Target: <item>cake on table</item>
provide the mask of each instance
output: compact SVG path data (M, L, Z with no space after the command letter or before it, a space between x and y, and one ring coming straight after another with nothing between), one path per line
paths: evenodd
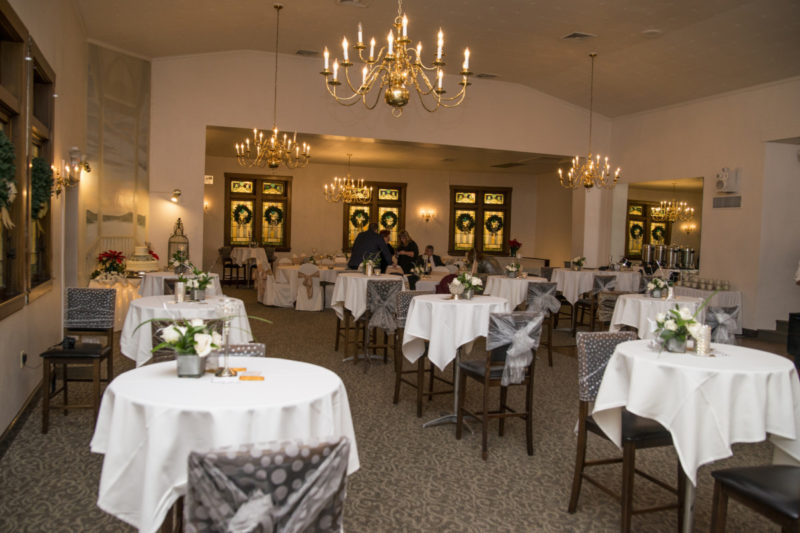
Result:
M127 260L126 265L127 270L135 272L151 272L158 271L159 269L156 257L152 254L146 246L136 246L134 249L134 254L132 258Z

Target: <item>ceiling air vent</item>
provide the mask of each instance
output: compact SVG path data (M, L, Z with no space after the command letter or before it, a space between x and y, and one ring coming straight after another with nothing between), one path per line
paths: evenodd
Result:
M561 40L582 40L596 37L596 35L588 33L580 32L573 32L563 36Z
M713 208L736 208L741 207L741 196L728 196L726 197L717 197L713 198Z
M319 57L319 54L320 55L318 51L310 50L300 49L296 51L296 55L306 57Z
M495 79L499 77L499 75L498 74L490 73L478 73L477 75L476 73L476 78L483 79Z
M522 166L524 166L524 163L516 162L507 162L509 163L504 163L495 165L491 165L492 168L501 168L505 169L510 168Z
M372 0L335 0L336 4L341 6L352 7L356 7L363 8L368 7Z

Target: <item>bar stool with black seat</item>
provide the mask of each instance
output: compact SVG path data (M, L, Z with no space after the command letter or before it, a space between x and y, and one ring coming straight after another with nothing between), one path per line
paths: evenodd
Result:
M721 533L725 532L728 498L732 498L780 525L783 533L800 532L800 466L790 465L767 465L763 466L732 468L711 472L715 479L711 528L711 533Z
M367 299L366 311L358 320L363 322L363 357L367 362L366 370L371 364L371 359L378 357L370 353L370 349L382 349L384 363L388 361L388 350L389 346L388 335L394 335L397 327L396 316L396 295L403 290L403 279L399 277L395 279L384 279L368 280L366 293ZM378 340L379 332L383 332L383 341ZM355 363L360 358L356 354Z
M589 431L607 440L606 435L594 421L589 412L589 405L595 401L605 369L617 345L637 338L636 332L579 332L576 338L578 361L579 405L578 434L575 468L568 513L575 513L583 479L618 500L621 505L621 532L626 533L631 530L631 519L634 514L641 514L676 508L678 512L679 529L682 523L682 513L685 477L682 473L680 463L677 467L678 487L674 487L636 468L635 464L636 450L673 445L670 432L656 421L638 416L625 410L622 414L622 434L623 456L586 461L587 436ZM677 496L677 503L660 505L651 508L633 509L634 478L636 473ZM585 468L622 462L622 493L618 494L584 472Z
M456 435L457 440L461 438L463 427L463 417L467 415L482 421L482 457L485 461L488 456L488 423L491 418L499 418L499 436L503 437L505 417L522 417L526 423L527 454L533 456L532 404L535 361L535 351L538 346L544 314L526 311L524 312L490 313L489 330L486 339L487 356L483 359L459 362L458 401ZM483 384L482 412L471 413L464 407L465 403L467 376ZM525 386L525 411L516 411L507 405L508 388L515 385ZM488 404L489 388L500 387L500 401L498 410L490 412Z
M552 356L552 344L553 330L555 326L555 319L561 307L561 303L556 296L556 283L529 283L527 297L527 311L540 312L544 314L544 327L547 331L547 335L546 340L540 340L540 346L543 345L547 346L548 352L548 366L553 367Z
M596 319L596 315L598 303L598 293L602 291L610 291L616 289L616 276L612 275L595 275L593 278L593 285L591 291L575 302L572 311L572 336L575 336L578 324L584 325L584 319L586 310L590 312L590 331L594 331ZM580 321L577 317L580 310Z
M65 341L60 345L54 346L41 354L43 365L43 378L42 433L47 433L49 425L49 412L51 408L62 408L65 415L69 409L92 409L96 421L100 400L100 382L110 382L113 378L113 335L116 293L114 289L67 288L64 327ZM92 404L70 404L68 400L69 382L92 382ZM69 372L70 365L82 367L92 366L92 378L70 377ZM107 344L75 342L70 336L78 336L105 337ZM55 381L57 368L61 368L62 386L58 389L51 387L51 381ZM50 400L61 391L63 395L63 406L50 406ZM106 379L101 378L101 364L106 361Z

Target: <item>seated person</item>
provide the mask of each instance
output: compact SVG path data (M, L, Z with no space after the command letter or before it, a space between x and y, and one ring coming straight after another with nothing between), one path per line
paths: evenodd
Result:
M353 243L350 259L348 263L348 268L356 270L366 257L376 253L380 254L381 261L380 268L381 272L385 272L387 266L392 263L392 255L389 250L385 241L378 233L378 223L370 223L368 229L358 234Z
M398 259L398 263L405 273L409 273L413 265L419 257L419 250L417 245L411 238L407 231L403 230L399 234L400 245L398 247L396 253Z
M430 272L434 266L444 266L440 256L435 254L433 245L427 245L424 252L420 257L420 261L427 271Z
M396 251L390 243L390 238L391 232L388 230L381 230L379 233L384 240L389 250L395 261L397 260Z
M466 257L467 263L470 265L468 269L473 270L472 266L474 262L477 262L477 267L474 272L479 273L483 273L491 275L502 274L504 270L496 259L490 256L484 256L482 252L481 252L474 249L467 252Z

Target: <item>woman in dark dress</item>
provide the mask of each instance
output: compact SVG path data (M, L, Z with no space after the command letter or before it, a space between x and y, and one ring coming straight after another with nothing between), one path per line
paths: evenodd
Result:
M417 260L419 256L419 249L416 243L411 238L407 231L403 230L399 234L400 243L396 249L396 253L398 260L398 265L402 268L405 273L410 273L412 266Z

